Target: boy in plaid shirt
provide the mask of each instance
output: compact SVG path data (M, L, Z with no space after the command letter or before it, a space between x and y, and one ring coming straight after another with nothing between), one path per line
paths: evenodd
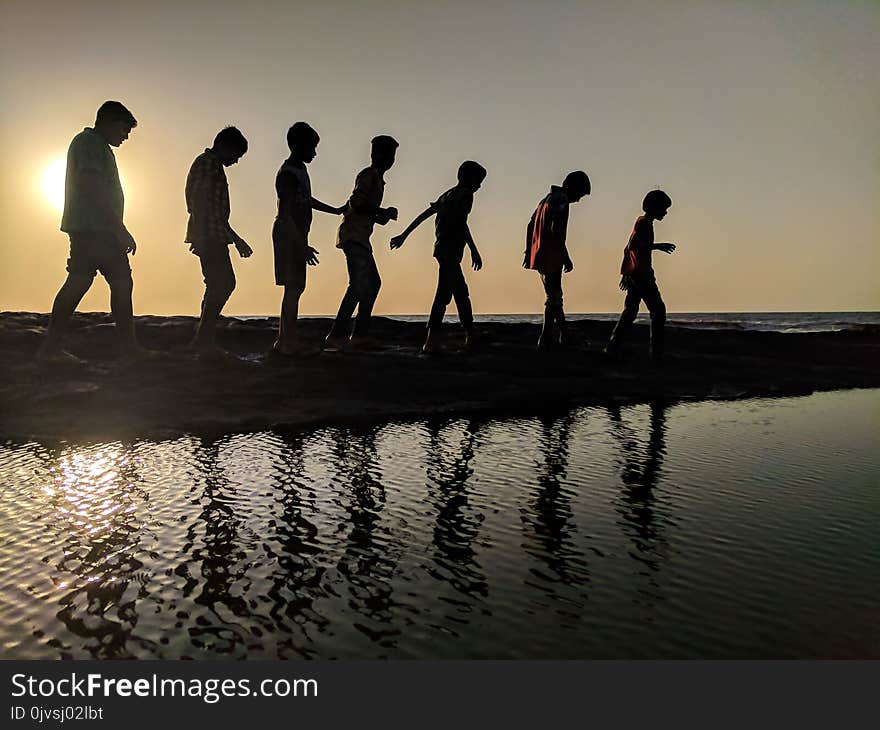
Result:
M216 325L222 310L234 290L236 282L228 247L233 243L242 259L252 255L252 248L229 225L230 206L228 185L224 168L236 163L247 152L248 142L236 127L226 127L217 134L212 145L196 158L191 167L187 178L185 192L189 217L185 242L190 243L190 250L199 258L204 279L205 291L201 307L200 319L192 347L202 354L225 354L215 343Z

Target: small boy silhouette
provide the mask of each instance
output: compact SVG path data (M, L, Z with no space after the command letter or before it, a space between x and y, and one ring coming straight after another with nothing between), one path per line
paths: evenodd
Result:
M371 140L371 164L357 175L353 191L348 201L337 236L337 248L343 249L346 259L349 282L331 330L326 339L327 345L340 347L346 342L355 306L358 311L350 342L354 345L369 345L368 335L371 315L381 285L381 281L373 254L370 239L374 224L384 225L397 218L398 212L395 207L381 208L385 182L383 176L394 164L398 142L390 136L380 135Z
M123 223L124 196L112 147L119 147L129 136L137 121L129 110L118 101L106 101L97 111L94 127L86 127L72 139L67 155L64 209L60 227L70 238L70 255L67 262L67 277L54 300L47 334L39 354L40 359L76 362L77 358L62 349L61 344L71 316L92 284L99 270L109 284L111 295L110 304L123 357L138 357L147 353L138 345L135 335L132 306L132 275L127 253L136 254L137 244Z
M537 345L539 349L545 349L564 342L565 317L563 307L562 274L574 268L566 246L567 226L570 203L576 203L591 192L590 180L584 171L574 171L567 175L561 186L552 185L549 193L539 203L531 218L527 228L523 268L536 270L540 273L546 296L543 325ZM558 329L555 340L553 336L554 321Z
M482 268L482 261L468 226L467 219L472 207L474 194L481 186L487 174L487 170L475 161L465 161L458 167L458 184L446 191L424 211L417 216L401 234L391 238L390 249L398 249L418 226L432 215L436 215L434 255L438 262L439 267L437 287L428 323L427 337L422 349L426 354L439 350L438 336L448 303L454 298L461 323L466 333L466 345L471 346L474 340L474 325L471 301L461 265L466 244L470 251L473 270L477 271Z
M273 352L282 355L294 355L300 350L297 335L297 324L299 300L306 286L306 266L318 264L317 251L307 243L314 210L340 215L346 207L332 207L312 197L310 180L306 166L316 157L316 148L321 137L308 123L300 121L291 126L286 135L290 155L282 164L276 176L275 185L278 201L278 210L272 233L276 285L284 287L277 339L273 346Z
M232 229L229 223L230 207L228 184L224 168L236 164L248 149L248 142L240 130L231 126L223 129L215 136L212 146L195 158L187 176L185 194L189 217L185 241L190 244L190 251L199 258L205 285L199 323L191 347L202 355L226 355L215 343L217 321L222 310L235 288L236 281L228 246L234 244L241 258L249 258L253 252L248 243Z
M652 263L652 253L654 249L670 254L677 248L673 243L654 243L653 222L664 218L673 201L663 190L652 190L644 198L642 208L645 214L637 218L625 249L621 269L620 290L627 292L624 307L605 351L612 355L619 353L621 343L636 318L641 301L645 302L651 316L651 357L656 360L662 359L664 348L664 327L666 315L666 308L657 285Z

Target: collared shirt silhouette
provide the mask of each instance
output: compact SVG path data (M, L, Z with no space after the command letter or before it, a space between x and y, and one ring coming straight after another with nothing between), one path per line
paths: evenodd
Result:
M112 232L122 223L124 208L124 195L120 180L115 156L107 140L91 127L86 127L72 139L68 152L65 180L65 200L60 229L68 234L87 231L98 232ZM88 171L96 173L96 179L100 181L100 186L95 186L94 193L100 194L101 201L95 201L88 196L81 182L82 176ZM112 220L101 214L101 209L110 212ZM97 208L95 202L101 203Z
M219 242L225 245L233 241L234 235L229 224L230 204L228 183L223 164L217 154L211 148L207 148L194 161L188 174L185 187L185 197L189 216L185 241L191 244L203 242Z
M47 334L37 356L42 360L76 362L78 358L62 349L62 341L71 316L99 272L105 277L111 291L111 310L114 316L121 353L128 358L145 356L146 351L139 346L135 334L132 307L132 276L128 256L137 252L137 243L123 222L124 196L112 147L120 147L137 125L136 119L122 103L110 100L101 105L96 114L94 126L85 128L74 136L68 149L65 179L65 201L60 227L70 238L70 253L67 262L67 278L54 299Z
M529 222L527 232L527 247L526 254L529 268L545 274L562 272L566 260L568 256L566 248L567 227L569 214L569 199L561 186L552 185L549 193L540 201Z
M354 188L350 197L349 202L338 230L336 248L342 248L348 242L359 244L372 251L370 239L375 223L375 215L374 211L380 208L384 195L385 182L383 172L371 164L359 172L356 178Z

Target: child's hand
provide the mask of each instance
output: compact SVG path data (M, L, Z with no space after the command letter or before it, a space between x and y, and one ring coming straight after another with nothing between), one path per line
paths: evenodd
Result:
M399 249L404 244L405 240L405 236L401 235L397 235L390 239L390 247L392 250Z
M118 238L120 246L125 253L134 255L136 254L137 246L136 242L129 232L123 227Z
M483 264L482 259L479 253L475 250L471 252L472 264L473 271L477 271L481 270Z
M396 221L398 218L398 209L392 206L386 209L387 220L392 220Z
M573 263L570 258L566 258L563 263L563 271L566 273L570 273L573 269Z
M310 246L306 246L305 256L305 260L308 265L313 266L318 264L319 262L317 258L318 251L314 248Z
M235 246L239 254L242 258L247 258L251 256L253 252L252 248L244 240L239 238L234 243Z
M660 243L656 245L657 249L666 253L671 254L676 249L676 245L672 243Z

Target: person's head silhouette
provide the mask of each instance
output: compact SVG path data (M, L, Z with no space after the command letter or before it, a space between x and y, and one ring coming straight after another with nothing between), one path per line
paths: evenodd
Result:
M457 174L458 182L464 187L474 192L480 188L487 174L486 168L474 161L469 160L462 163L459 168Z
M316 149L320 139L317 131L304 121L299 121L290 127L287 133L287 143L292 155L296 157L306 164L313 161L316 156Z
M663 191L659 189L651 190L645 197L642 206L643 211L648 215L657 220L662 220L665 216L672 203L671 198Z
M104 137L111 146L117 147L128 138L131 130L137 126L137 121L130 111L120 102L111 100L103 103L96 113L95 130Z
M375 137L371 141L371 160L373 165L382 172L389 170L395 162L396 150L399 144L393 137L386 135L380 135Z
M235 165L247 151L248 147L248 142L240 130L233 126L228 126L221 130L215 137L213 144L213 149L219 158L221 163L225 166Z
M581 171L573 171L567 175L563 182L562 187L570 203L575 203L591 193L591 186L589 178L585 172Z

